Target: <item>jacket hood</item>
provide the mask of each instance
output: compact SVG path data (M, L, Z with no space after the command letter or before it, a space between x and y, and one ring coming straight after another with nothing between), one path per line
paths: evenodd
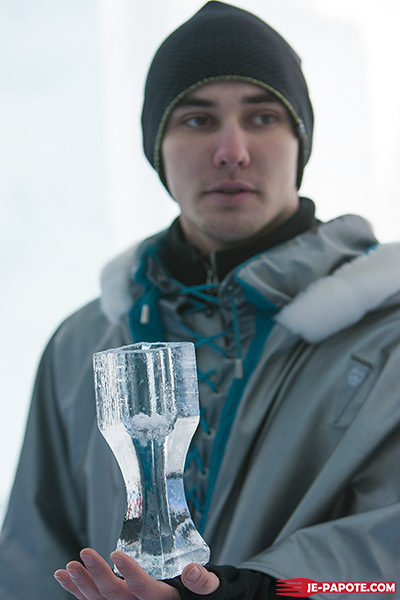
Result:
M314 282L281 310L275 318L278 322L310 343L317 343L330 336L360 321L367 313L377 309L400 303L400 296L399 291L400 285L400 244L393 244L379 245L369 252L338 268L334 273Z
M308 342L316 343L356 323L371 311L400 303L400 243L378 245L369 223L361 217L349 215L337 218L268 251L254 257L236 269L235 277L240 284L252 289L279 309L276 321ZM103 312L111 322L116 323L129 312L135 299L143 294L143 286L133 280L145 251L161 242L167 232L162 232L139 244L131 247L106 265L101 275L101 301Z

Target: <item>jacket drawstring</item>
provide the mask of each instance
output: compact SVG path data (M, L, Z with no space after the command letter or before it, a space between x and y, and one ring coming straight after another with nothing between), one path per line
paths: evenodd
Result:
M149 323L150 321L150 306L148 303L144 303L141 308L140 319L140 324L145 325Z
M239 320L233 294L231 290L229 290L230 299L233 318L233 324L235 339L236 354L235 363L235 379L243 379L243 363L241 347L241 340L240 333Z

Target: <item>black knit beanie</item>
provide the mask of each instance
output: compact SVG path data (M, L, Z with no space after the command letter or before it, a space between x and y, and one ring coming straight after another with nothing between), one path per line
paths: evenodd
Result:
M257 84L271 92L285 105L291 117L300 143L297 186L300 187L304 167L311 153L313 125L313 112L299 57L282 37L264 22L251 13L221 2L211 1L167 38L159 48L150 67L146 83L142 119L144 151L149 161L157 171L163 183L167 187L161 159L161 143L167 121L173 109L185 95L204 84L221 80L234 80Z

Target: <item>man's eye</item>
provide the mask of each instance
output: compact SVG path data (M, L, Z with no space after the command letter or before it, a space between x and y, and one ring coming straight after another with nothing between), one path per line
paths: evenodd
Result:
M199 115L197 116L193 116L186 119L185 119L184 123L190 127L195 128L199 128L204 127L208 125L210 121L209 117L205 115Z
M272 113L263 113L256 116L255 116L254 120L257 124L264 125L275 123L277 119L276 115Z

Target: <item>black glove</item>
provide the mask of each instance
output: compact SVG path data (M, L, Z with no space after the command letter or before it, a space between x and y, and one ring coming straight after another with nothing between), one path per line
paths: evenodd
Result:
M268 600L275 599L275 581L269 576L258 571L254 571L247 569L241 569L231 566L219 566L205 565L207 570L216 574L220 580L220 587L214 592L207 595L201 595L191 592L184 586L179 576L165 582L176 588L180 593L182 600Z
M217 575L220 581L220 587L214 592L207 595L202 595L191 592L182 583L179 577L165 581L180 591L181 600L292 600L290 596L276 594L276 580L264 573L247 569L241 569L231 566L214 566L209 564L204 567L209 571ZM305 600L304 597L298 596L299 600Z

